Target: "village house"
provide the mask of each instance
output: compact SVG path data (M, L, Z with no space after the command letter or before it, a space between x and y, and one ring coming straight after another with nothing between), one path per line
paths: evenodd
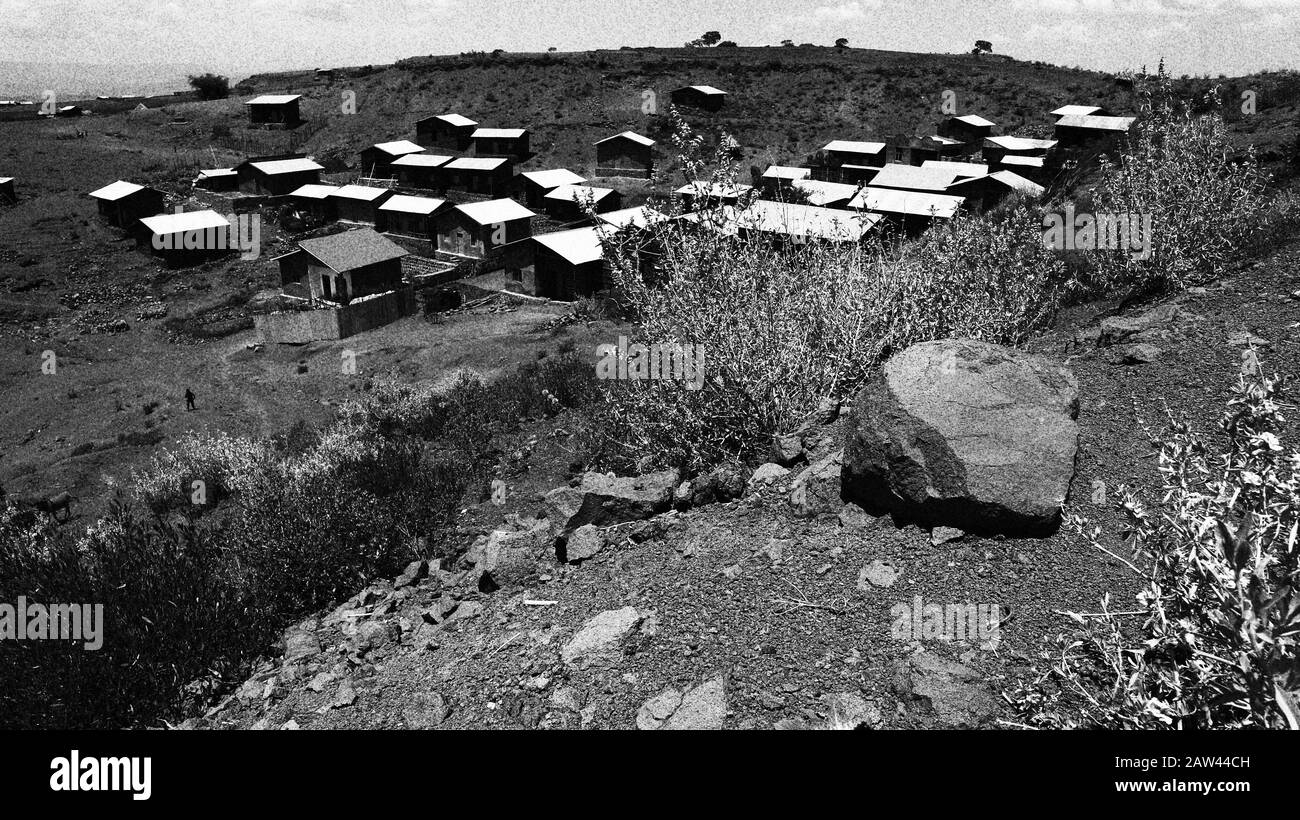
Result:
M89 196L96 199L99 215L111 224L126 230L133 230L141 218L161 213L164 209L165 197L162 191L125 181L120 180L90 193Z
M606 287L606 273L600 231L595 227L583 227L531 236L533 246L533 276L532 291L535 295L557 300L569 301L592 294Z
M505 157L517 162L522 162L531 157L529 132L525 129L515 128L478 128L471 133L471 141L475 156L484 157Z
M330 197L339 190L340 186L328 184L307 184L289 193L289 202L295 210L319 223L333 220L337 218L336 201Z
M508 196L513 183L514 172L512 162L507 158L461 157L452 160L441 167L441 177L444 187L461 189L468 192L496 197Z
M201 169L194 181L195 187L210 191L223 192L234 191L238 189L238 175L234 168L224 168L220 169Z
M425 149L421 146L407 140L397 140L373 145L359 152L361 174L370 178L380 179L391 178L396 175L392 167L394 161L405 156L423 153Z
M934 220L953 218L964 202L963 197L946 194L925 193L883 188L868 187L861 190L849 204L850 208L872 212L884 216L884 222L910 236L918 235L931 225Z
M436 240L435 215L452 205L447 200L407 195L395 195L388 198L378 209L379 220L378 228L387 234L393 234L420 240L419 249L431 256Z
M339 220L353 223L375 225L379 218L378 208L394 193L391 189L352 184L342 186L327 196Z
M927 160L921 164L920 169L933 169L952 173L956 180L973 178L987 175L990 171L988 164L956 161L938 160Z
M800 245L812 242L847 243L860 242L883 218L873 213L856 213L804 204L756 200L749 207L738 212L737 229L741 236L761 236L789 245Z
M824 158L824 165L831 168L846 165L866 167L879 167L885 164L887 144L882 142L874 142L839 140L832 140L822 147L821 152Z
M1110 112L1099 106L1083 105L1078 105L1073 104L1063 106L1051 112L1050 115L1058 120L1067 116L1110 116Z
M1043 186L1009 171L997 171L978 177L959 179L947 188L947 194L963 197L966 205L976 212L994 208L1004 199L1012 193L1031 198L1040 198L1045 192Z
M763 173L760 178L761 188L764 196L776 198L785 198L794 181L810 179L812 172L809 168L787 166L771 165Z
M300 241L296 250L277 258L280 267L282 286L289 290L304 290L314 299L345 305L358 298L388 292L403 286L402 261L409 252L368 227Z
M653 152L654 140L631 131L624 132L595 142L596 156L597 176L608 177L651 178L654 170L654 157Z
M248 110L250 125L289 128L295 127L302 122L299 109L299 101L302 95L262 95L244 103Z
M1086 146L1103 149L1116 141L1126 137L1137 118L1093 115L1068 115L1060 118L1054 127L1054 136L1059 142L1061 148L1068 149Z
M478 123L461 115L452 113L426 117L416 122L416 134L417 142L422 145L442 148L454 151L465 151L471 146L471 134L478 128Z
M974 150L974 145L961 140L935 134L921 138L913 138L909 143L906 149L908 163L919 166L927 161L959 158L971 154Z
M872 181L870 187L880 189L892 189L930 193L941 193L958 178L958 174L949 168L918 166L899 163L891 163L883 167Z
M715 87L707 85L692 85L676 89L670 92L670 97L672 104L681 107L687 107L711 112L715 112L723 108L727 93Z
M527 264L530 250L524 242L531 234L531 220L536 214L512 199L498 199L489 201L461 204L435 215L437 251L459 257L490 260L518 278L519 271Z
M859 185L812 180L795 180L792 184L792 188L802 199L806 204L819 207L834 208L847 208L848 204L860 189Z
M524 204L532 208L541 208L545 207L544 196L559 187L566 185L577 185L587 182L586 178L566 169L551 169L547 170L524 172L519 175L516 182L520 196Z
M643 205L604 213L598 216L599 224L607 226L615 231L630 227L643 229L669 218L666 215L652 208Z
M137 243L148 248L172 267L195 264L238 250L239 237L233 234L229 220L211 209L177 213L164 213L141 218L137 235Z
M995 123L977 115L952 116L940 124L939 135L951 138L972 145L981 145L984 139L991 136Z
M306 184L319 183L319 175L323 167L306 156L293 154L249 158L235 168L237 174L239 190L248 193L283 196Z
M1047 158L1040 156L1028 156L1008 154L1000 158L992 167L996 170L1006 170L1031 180L1039 184L1045 184L1048 175Z
M1057 141L1052 139L1038 139L1013 136L993 136L985 139L982 149L982 158L985 163L991 166L996 166L1001 159L1006 156L1044 157L1058 145Z
M616 210L622 208L621 195L613 189L580 185L561 185L545 195L544 200L546 212L550 217L563 223L574 223L588 220L586 209L589 205L598 213Z
M12 204L17 202L14 177L0 177L0 203Z
M674 192L681 202L683 209L690 210L700 207L713 207L721 204L736 205L741 198L749 195L753 187L747 184L724 182L710 182L702 180L697 180L677 188Z
M442 190L447 186L441 169L454 158L447 155L434 155L422 153L411 153L394 160L390 166L402 186L431 190Z

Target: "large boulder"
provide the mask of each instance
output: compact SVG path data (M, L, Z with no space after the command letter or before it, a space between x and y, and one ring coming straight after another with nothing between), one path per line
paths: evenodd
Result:
M680 478L676 470L664 470L635 477L620 477L594 472L586 472L577 490L583 495L580 506L568 519L563 529L570 532L586 524L592 524L601 527L649 518L671 508Z
M1071 371L1049 359L982 342L950 339L918 344L893 357L859 395L850 415L842 478L843 494L874 514L888 514L926 526L952 526L978 534L1039 535L1056 529L1073 474L1077 442L1078 384Z

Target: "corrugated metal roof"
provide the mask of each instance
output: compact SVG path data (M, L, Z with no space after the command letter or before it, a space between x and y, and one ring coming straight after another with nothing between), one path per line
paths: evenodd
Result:
M814 180L797 180L792 183L793 188L805 193L809 204L815 206L825 206L832 203L849 201L859 189L857 185Z
M329 195L331 196L361 201L371 202L386 194L390 193L390 189L351 184L340 187Z
M604 224L617 229L632 226L643 228L666 219L666 215L647 206L639 206L612 211L598 215L598 219Z
M424 148L408 140L393 141L375 144L373 147L393 156L401 156L423 152Z
M715 87L707 85L692 85L687 87L698 91L707 95L726 95L728 92L723 91Z
M1000 165L1009 165L1021 167L1043 168L1045 164L1044 158L1040 156L1029 156L1007 155L998 160Z
M327 184L306 184L291 192L290 196L317 199L324 199L333 194L339 190L339 186Z
M439 167L451 161L453 157L444 155L433 155L420 153L422 154L407 154L392 162L392 166L411 167Z
M201 169L198 174L199 179L220 177L238 175L234 168L221 168L219 169Z
M162 235L191 231L230 227L229 220L212 210L202 210L189 212L162 214L144 218L140 220L153 234Z
M745 194L752 190L752 186L743 183L709 182L697 180L675 189L674 193L680 195L689 195L694 197L709 196L723 198L734 198Z
M526 129L518 128L478 128L471 134L471 138L487 138L510 139L518 138L523 136L527 133Z
M391 211L429 216L445 204L447 200L406 195L394 195L378 208L382 211Z
M582 185L561 185L546 194L544 199L560 201L584 202L590 199L596 201L603 199L609 195L616 192L612 189Z
M1122 117L1089 115L1083 116L1075 115L1061 117L1056 124L1059 127L1069 127L1093 130L1127 132L1137 118L1132 117Z
M481 202L469 203L456 206L462 212L481 225L487 225L536 216L533 212L512 199L506 198Z
M1038 139L1013 136L994 136L986 138L985 142L1002 148L1008 151L1019 151L1050 150L1058 144L1058 140L1050 139Z
M943 190L956 179L957 174L951 170L940 168L930 168L898 163L891 163L884 165L871 181L872 187L938 192Z
M117 181L90 193L89 196L98 199L109 201L115 201L137 192L143 190L144 186L121 180Z
M790 180L805 179L809 177L811 173L811 169L807 168L786 166L772 165L765 170L761 177L768 179L783 179Z
M995 123L978 115L971 114L953 117L954 120L977 127L993 127Z
M309 158L293 158L289 159L262 161L248 163L255 169L268 175L275 175L311 171L321 171L323 167Z
M821 150L866 154L878 154L886 148L886 144L882 142L875 142L840 140L831 140Z
M956 178L971 178L985 176L990 172L988 164L953 161L933 160L925 160L920 167L924 169L935 169L953 173Z
M613 136L605 138L596 142L597 145L616 139L627 139L645 146L651 146L655 144L654 140L631 131L625 131Z
M510 162L507 158L462 157L454 159L443 167L450 169L473 170L494 170Z
M299 241L299 247L326 266L337 272L343 272L406 256L408 252L395 243L369 228L360 228L322 237Z
M881 218L875 214L858 214L845 211L795 203L782 203L765 200L757 200L748 207L736 213L738 227L789 236L844 241L856 241L868 232Z
M1086 116L1094 114L1102 110L1102 108L1097 106L1081 105L1065 105L1049 113L1056 117L1071 116Z
M532 237L535 241L553 251L572 264L583 264L603 259L603 254L600 235L596 227L586 227L536 235Z
M520 176L543 188L553 188L563 185L581 184L587 179L567 169L560 168L539 171L521 172Z
M850 207L886 214L895 214L949 218L953 216L963 202L963 197L959 196L867 187L862 190L850 203Z
M441 120L451 125L459 127L478 126L477 122L458 114L452 113L453 114L436 115L434 118Z
M961 180L951 185L949 190L954 195L963 195L963 189L974 184L987 181L991 181L1001 184L1010 189L1032 196L1039 197L1046 191L1043 187L1027 179L1009 171L999 171L979 177Z
M246 102L245 105L275 105L288 103L301 98L301 95L262 95Z
M946 146L961 145L965 143L961 140L937 135L931 135L925 138L942 145Z

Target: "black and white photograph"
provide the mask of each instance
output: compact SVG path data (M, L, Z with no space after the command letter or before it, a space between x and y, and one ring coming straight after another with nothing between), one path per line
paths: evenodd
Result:
M335 790L378 798L408 777L401 758L501 799L523 798L512 758L558 783L581 784L597 766L648 772L689 754L748 773L682 771L755 798L806 763L835 757L883 789L981 792L1000 760L1023 760L1025 789L1056 771L1055 801L1136 800L1124 792L1178 793L1220 810L1290 793L1300 716L1300 37L1298 0L535 0L116 0L0 0L0 724L6 780L50 805L171 805L205 789L247 808L253 789L331 807Z

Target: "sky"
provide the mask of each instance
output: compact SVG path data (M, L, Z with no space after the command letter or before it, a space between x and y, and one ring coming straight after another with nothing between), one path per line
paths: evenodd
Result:
M1111 71L1153 66L1162 56L1173 74L1242 74L1264 69L1300 68L1300 0L845 0L714 2L695 0L164 0L0 0L0 72L4 61L104 64L184 64L239 78L253 71L385 63L410 56L502 48L508 51L582 50L633 45L677 46L711 29L742 45L779 44L782 39L825 44L844 36L856 47L928 52L967 52L977 38L991 41L995 51L1018 58Z

